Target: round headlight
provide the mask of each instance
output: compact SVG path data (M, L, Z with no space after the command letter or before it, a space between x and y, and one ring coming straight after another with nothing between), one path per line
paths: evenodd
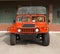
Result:
M18 32L21 32L21 29L18 29Z
M35 32L39 32L39 29L37 28L36 27Z

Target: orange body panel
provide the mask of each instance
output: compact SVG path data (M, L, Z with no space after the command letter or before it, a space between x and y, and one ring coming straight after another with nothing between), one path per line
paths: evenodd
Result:
M20 15L17 15L17 17L16 17L16 23L13 24L12 26L9 28L10 33L15 33L15 34L39 34L39 33L48 33L49 30L48 30L48 26L46 22L46 16L44 14L31 14L32 15L24 14L24 15L20 14ZM32 22L32 16L44 16L44 22ZM30 22L19 22L17 21L20 16L30 16ZM25 27L26 28L22 27L23 26L23 24L34 24L35 25L35 27ZM22 30L20 33L18 32L19 27ZM37 28L39 29L39 32L35 32L35 30ZM24 30L25 30L25 33ZM22 31L23 31L23 32Z

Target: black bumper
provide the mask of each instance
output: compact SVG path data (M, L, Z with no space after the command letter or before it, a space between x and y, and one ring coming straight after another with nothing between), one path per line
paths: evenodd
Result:
M37 34L20 34L19 37L20 35L20 39L27 40L32 40L36 38L37 36Z

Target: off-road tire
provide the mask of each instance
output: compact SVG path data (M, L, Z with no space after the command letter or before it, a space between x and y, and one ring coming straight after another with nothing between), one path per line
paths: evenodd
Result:
M10 34L10 45L15 45L16 43L16 35L14 34Z
M50 42L50 40L49 33L47 33L43 35L42 38L42 45L44 46L48 46Z

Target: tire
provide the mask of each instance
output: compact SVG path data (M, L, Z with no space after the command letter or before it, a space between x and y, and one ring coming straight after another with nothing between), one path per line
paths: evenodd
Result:
M14 34L10 34L10 45L15 45L16 43L16 35Z
M49 33L47 33L43 35L42 38L42 45L44 46L48 46L50 42L50 40Z

